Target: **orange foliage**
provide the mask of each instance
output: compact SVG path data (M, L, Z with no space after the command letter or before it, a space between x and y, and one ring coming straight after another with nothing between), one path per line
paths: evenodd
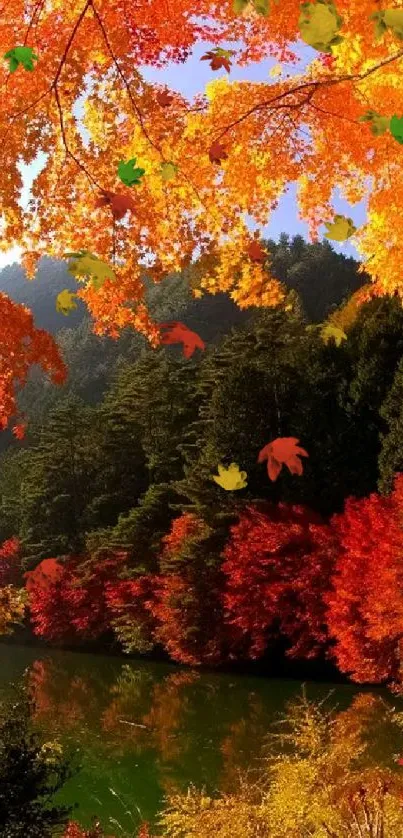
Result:
M29 370L33 364L40 364L42 369L50 374L53 383L60 384L64 382L67 374L65 366L53 337L43 330L35 327L33 321L33 316L25 306L13 302L4 294L0 293L1 354L0 361L0 429L6 428L10 417L17 413L16 398L16 385L22 386L26 381ZM17 424L13 430L18 439L24 436L23 424Z

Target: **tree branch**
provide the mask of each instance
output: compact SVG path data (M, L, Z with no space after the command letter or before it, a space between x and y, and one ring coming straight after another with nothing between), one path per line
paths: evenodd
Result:
M216 138L217 141L235 126L239 124L253 114L293 94L308 90L308 94L304 100L296 104L283 104L278 107L285 107L294 108L303 106L310 103L313 96L319 88L327 87L347 81L357 81L362 80L374 72L389 64L403 57L403 49L399 52L360 74L348 74L335 79L325 79L321 81L307 82L301 84L270 99L257 104L227 126Z
M134 110L138 118L142 130L148 141L160 154L163 160L165 159L160 147L152 140L144 124L143 117L141 112L132 95L129 83L120 69L117 59L113 51L106 31L101 18L94 4L93 0L89 0L88 6L89 4L100 27L108 50L116 67L118 73L125 87Z

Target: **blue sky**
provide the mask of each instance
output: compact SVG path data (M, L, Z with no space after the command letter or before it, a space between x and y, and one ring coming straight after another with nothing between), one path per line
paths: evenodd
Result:
M173 64L163 69L145 67L139 68L148 81L166 84L172 89L177 90L191 100L196 93L203 92L208 82L227 73L212 72L208 62L200 61L201 56L209 47L209 43L200 43L195 46L192 54L186 63L177 65ZM299 219L296 201L296 184L290 184L272 215L268 225L262 229L263 236L277 240L281 232L286 232L291 236L298 233L308 240L308 225ZM233 65L231 69L231 80L267 81L269 69L276 63L273 59L241 68ZM332 202L337 212L351 216L356 226L362 225L366 219L365 200L353 206L339 196L336 189ZM23 175L24 186L22 191L21 204L26 206L32 181L44 164L44 155L31 165L21 164L20 169ZM291 73L300 72L318 53L303 43L296 48L301 60L297 66L287 69ZM342 244L331 242L335 250L357 259L361 258L353 246L347 242ZM0 253L0 268L19 260L19 249L13 249L5 253ZM236 48L236 44L228 44L228 48ZM76 112L78 117L81 111L77 107Z

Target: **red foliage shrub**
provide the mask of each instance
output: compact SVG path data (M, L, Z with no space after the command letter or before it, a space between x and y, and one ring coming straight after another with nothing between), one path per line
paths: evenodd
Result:
M358 682L377 682L390 681L395 690L399 690L403 685L403 474L396 476L393 493L386 497L374 493L367 498L346 500L343 514L333 516L331 526L340 541L340 551L335 567L331 591L325 598L328 605L327 619L330 632L336 642L332 653L340 669Z
M161 565L164 570L165 566L170 566L174 561L180 557L181 552L185 550L188 545L190 540L197 537L201 532L205 523L195 515L191 513L184 513L172 521L170 532L162 539L163 548L161 556Z
M117 553L108 557L103 556L97 557L96 561L73 556L62 564L53 559L44 560L32 571L27 574L31 620L35 634L40 635L50 640L62 642L72 642L82 639L97 639L109 629L109 616L106 595L106 585L116 578L124 558L124 554Z
M154 838L149 830L149 824L145 821L140 827L139 833L138 834L138 838Z
M63 838L115 838L115 836L106 836L102 830L97 826L89 830L83 830L76 822L70 821L62 837ZM149 830L149 823L143 822L140 827L137 838L154 838Z
M0 548L0 587L11 585L19 586L21 583L21 567L20 542L15 536L3 542Z
M110 835L106 836L99 826L95 825L94 827L89 830L85 830L80 827L76 822L71 821L67 826L66 830L63 834L62 838L115 838L115 836Z
M152 614L152 606L154 594L154 576L142 576L134 580L121 580L105 583L105 598L108 610L110 622L117 636L122 643L125 650L130 651L134 648L140 651L148 651L154 646L154 639L155 619Z
M155 637L165 648L173 660L190 665L197 665L201 663L218 664L224 657L223 617L221 599L222 577L220 566L219 551L213 544L214 535L204 521L188 512L173 521L170 533L163 539L164 545L161 557L162 575L155 581L155 599L152 605L152 612L157 621Z
M271 639L282 632L293 644L286 654L292 656L313 657L326 642L325 609L323 594L327 590L336 555L337 546L335 538L330 529L316 514L299 506L291 507L281 503L276 507L268 504L259 508L248 507L231 530L231 535L224 551L223 572L227 578L223 597L226 619L232 628L232 657L247 656L257 658L263 655Z

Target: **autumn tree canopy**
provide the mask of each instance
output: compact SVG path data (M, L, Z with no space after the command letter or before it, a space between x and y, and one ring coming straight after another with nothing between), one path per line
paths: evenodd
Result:
M246 213L260 226L267 224L287 182L298 181L298 205L314 239L323 223L330 238L353 235L372 282L371 292L403 295L400 273L401 193L400 70L403 57L401 3L394 10L379 11L379 2L363 0L318 0L303 9L297 0L256 4L200 0L196 8L185 0L126 3L121 0L9 0L0 11L0 66L1 108L0 183L3 251L18 244L24 251L23 264L32 278L40 254L67 259L77 280L77 294L87 303L97 333L116 336L129 324L158 344L160 332L144 305L143 272L156 282L189 264L196 254L202 259L198 293L228 291L240 307L278 305L284 298L284 287L272 277L258 228L254 239L248 228ZM185 62L197 41L209 44L203 59L211 69L211 83L190 102L179 93L144 80L139 66L165 67L171 62ZM353 205L369 192L367 223L356 231L351 222L333 216L332 191L335 184ZM281 63L281 70L265 82L231 81L231 69L270 57ZM18 164L32 162L41 151L47 162L35 179L28 207L20 207L22 179ZM286 70L297 62L295 47L300 38L314 47L313 59L303 74L289 75ZM0 307L2 331L10 331L11 352L21 352L19 332ZM65 291L56 303L63 312L74 306L74 295ZM45 365L58 377L63 373L44 345ZM15 406L7 397L1 405L2 415L9 417ZM13 378L14 370L1 360L1 379ZM76 110L79 97L84 113L81 125ZM27 316L15 309L16 320Z

